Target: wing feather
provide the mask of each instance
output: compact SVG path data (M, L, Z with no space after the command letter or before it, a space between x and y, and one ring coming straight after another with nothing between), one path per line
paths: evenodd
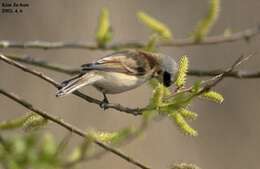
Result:
M151 70L151 68L148 60L139 53L136 51L120 51L122 52L117 52L102 58L93 63L87 64L82 65L82 71L96 70L100 70L107 71L124 73L134 75L144 75L147 71Z

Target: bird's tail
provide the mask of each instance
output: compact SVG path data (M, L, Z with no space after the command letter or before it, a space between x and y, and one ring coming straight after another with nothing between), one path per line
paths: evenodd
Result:
M56 94L56 97L59 97L64 96L71 93L80 88L84 86L93 84L93 83L102 78L100 75L95 74L95 72L87 72L89 73L80 74L76 76L62 82L62 88L59 89Z

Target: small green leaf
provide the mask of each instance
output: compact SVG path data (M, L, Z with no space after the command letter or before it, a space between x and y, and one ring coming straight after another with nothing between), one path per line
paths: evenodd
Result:
M110 23L109 18L109 12L107 8L103 8L99 17L99 22L96 34L96 38L98 45L98 46L103 47L104 47L108 44L107 43L111 41L112 37L112 32Z
M163 101L164 93L164 87L163 85L159 83L157 87L153 90L153 95L151 101L151 105L155 106L156 107L160 107Z
M197 25L193 33L193 37L195 42L199 42L203 40L207 35L210 31L213 26L217 20L219 15L220 5L220 0L211 0L210 2L210 6L208 12L208 13Z
M139 12L138 11L137 16L141 22L142 22L151 29L155 32L159 34L162 37L166 39L170 39L172 38L172 34L170 30L167 26L156 19L143 12Z
M202 94L202 98L205 98L211 101L221 104L224 100L223 96L219 93L214 91L208 91L210 92L206 92Z
M199 81L197 81L193 84L192 89L193 94L194 93L198 93L200 91L202 82L200 79Z
M181 87L185 85L187 73L189 64L189 60L188 60L187 56L182 56L179 62L179 66L178 71L176 76L176 80L175 82L176 86L180 88Z
M146 110L142 112L144 122L146 123L150 120L153 119L157 114L158 116L157 110L156 112L153 108L152 110Z
M194 97L194 94L192 93L185 92L181 92L177 94L168 98L166 102L161 106L160 110L163 111L170 111L170 112L174 110L178 110L180 108L187 107L190 103Z

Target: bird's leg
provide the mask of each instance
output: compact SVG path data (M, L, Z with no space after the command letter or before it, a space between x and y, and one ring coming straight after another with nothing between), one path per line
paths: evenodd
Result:
M103 101L103 102L108 103L109 103L108 99L105 93L103 93L104 98Z
M106 107L109 102L107 97L105 93L103 93L104 98L100 104L100 107L104 109L104 110L108 108Z

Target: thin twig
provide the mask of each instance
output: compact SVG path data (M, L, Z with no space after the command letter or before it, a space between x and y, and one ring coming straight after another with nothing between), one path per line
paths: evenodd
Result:
M253 79L260 78L260 71L256 71L240 70L234 70L224 74L225 77L227 77L239 79ZM216 76L225 72L224 70L197 70L191 69L188 71L188 75L193 76L201 77Z
M215 86L225 78L225 74L232 72L233 70L245 61L249 59L250 57L254 55L255 54L249 54L251 55L245 56L243 55L237 59L234 63L221 74L218 75L208 81L205 81L204 83L205 85L201 91L196 94L199 95L209 90Z
M46 81L51 84L57 88L60 88L61 86L60 84L51 78L47 76L41 72L31 69L9 58L1 54L0 55L0 60L2 60L7 63L16 67L26 72L34 75ZM131 108L125 107L119 104L108 103L105 108L111 108L116 110L119 111L134 115L141 115L142 113L141 114L142 109L136 108ZM78 91L74 91L73 94L85 100L90 103L93 103L99 106L102 101L89 96L82 93Z
M115 50L125 48L142 48L147 45L146 44L137 42L121 43L112 44L102 48L93 43L92 44L84 42L54 42L38 41L18 42L5 40L1 40L3 41L0 41L0 48L19 48L23 49L27 48L40 49L64 49L68 48L73 49L99 50ZM193 38L179 39L174 39L173 41L163 42L160 43L156 46L161 47L182 47L187 46L204 45L208 45L224 43L232 42L240 40L249 40L260 33L260 29L258 25L254 27L240 32L234 33L228 36L224 36L223 34L216 36L207 37L203 40L199 42L195 42Z
M32 57L23 57L7 54L9 55L4 55L7 57L11 59L19 62L24 63L31 65L32 65L46 69L51 70L58 72L67 74L72 75L79 73L80 70L78 68L74 68L63 65L52 63L51 63L41 60L36 59ZM260 78L260 71L237 70L236 70L234 70L232 71L227 73L226 72L224 76L227 77L241 79L247 79ZM225 72L225 70L206 70L190 69L187 74L191 76L204 77L212 76L216 76Z
M172 42L167 42L159 44L159 46L168 47L181 47L186 46L205 45L209 45L226 43L235 42L235 41L244 40L248 41L255 36L257 36L260 32L260 27L258 24L257 26L242 31L240 32L230 34L232 35L227 36L223 35L219 35L215 36L207 37L203 40L199 42L193 41L195 40L191 38L176 40Z
M7 57L11 59L19 62L24 63L31 65L32 65L43 68L54 71L67 74L71 74L71 75L79 73L79 69L69 67L64 65L52 63L47 62L43 60L35 59L34 57L24 56L26 57L21 56L17 56L12 54L13 55L7 54L9 55L4 55Z
M247 56L245 56L243 55L236 60L231 66L224 71L222 73L218 74L212 78L205 81L203 81L202 85L204 85L200 91L193 96L198 96L205 92L209 91L209 90L215 86L225 78L226 78L229 73L234 71L234 69L240 65L242 63L247 60L252 56L255 54L251 54ZM181 90L176 93L172 94L175 95L181 93L187 92L191 92L193 89L193 87L189 87Z
M12 93L8 92L3 89L0 88L0 93L18 103L28 109L49 120L78 135L85 138L87 137L87 134L85 132L78 128L68 123L63 120L48 113L39 109L35 108L32 104L16 95ZM116 149L109 146L108 145L97 140L94 140L95 144L96 144L108 151L118 156L132 164L133 164L143 169L150 169L150 167L148 167L125 154L119 150Z

